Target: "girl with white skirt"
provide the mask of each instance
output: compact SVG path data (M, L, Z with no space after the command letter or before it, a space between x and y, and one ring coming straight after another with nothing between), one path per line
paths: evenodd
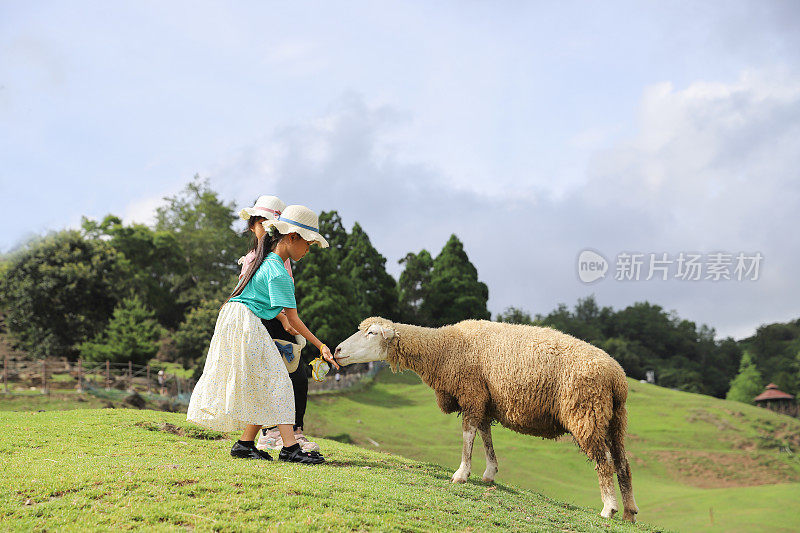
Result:
M275 344L260 319L270 320L283 310L292 327L318 349L323 358L338 368L329 348L315 337L298 316L294 294L294 283L283 264L289 259L298 261L307 253L312 242L326 248L329 243L319 234L317 214L303 206L288 206L279 218L262 222L267 232L259 239L254 260L229 299L220 310L203 373L193 391L187 415L188 420L219 431L244 430L242 437L232 448L231 455L235 457L268 460L273 459L267 452L256 449L254 441L260 427L278 426L283 442L279 460L311 464L325 462L319 452L304 452L295 439L293 425L295 421L293 389L288 373Z

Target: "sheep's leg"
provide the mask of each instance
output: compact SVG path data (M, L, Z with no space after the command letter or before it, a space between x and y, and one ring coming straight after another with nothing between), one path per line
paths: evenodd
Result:
M498 462L493 447L491 432L491 427L487 426L487 430L479 429L480 435L484 445L486 461L486 469L483 475L483 482L493 482L495 476L498 471Z
M595 470L597 471L603 507L600 515L605 518L612 518L619 508L613 483L613 475L615 471L615 465L606 438L609 426L608 422L604 422L602 418L597 416L597 413L602 413L602 409L593 408L590 403L588 408L575 417L570 431L580 447L589 458L596 462Z
M632 477L629 463L626 456L624 445L624 431L626 416L624 405L615 415L612 419L609 431L609 438L611 442L611 451L616 468L617 478L621 493L624 507L623 519L635 523L636 519L636 515L639 511L634 498L632 484Z
M460 467L452 476L452 482L457 483L465 483L470 475L471 469L471 459L474 441L476 435L477 427L474 425L470 424L465 420L463 424L463 438L462 459Z
M616 470L624 507L623 519L635 523L636 521L636 515L639 511L634 498L632 486L632 478L629 464L622 447L619 452L614 453L614 459L617 466Z
M612 518L619 508L613 482L613 476L615 469L613 459L610 450L605 446L603 446L604 450L600 451L596 456L596 464L595 468L598 474L599 483L601 492L601 498L603 502L603 508L600 515L605 518Z

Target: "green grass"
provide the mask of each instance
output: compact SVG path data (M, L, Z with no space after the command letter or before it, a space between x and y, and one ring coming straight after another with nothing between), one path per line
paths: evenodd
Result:
M800 421L743 404L665 389L630 380L628 452L631 456L634 487L642 521L680 530L736 531L792 531L800 529L796 503L800 498ZM454 415L443 415L437 408L433 391L419 381L414 373L381 373L372 386L364 390L327 397L312 397L306 419L306 432L443 465L449 474L459 466L461 445L461 420ZM594 467L567 437L556 442L517 434L495 425L493 434L500 470L496 481L535 490L561 501L598 511L602 508ZM478 438L473 457L473 479L479 480L484 468L483 451ZM786 445L793 451L793 455L780 451Z
M16 390L8 393L0 393L0 411L61 410L101 408L106 406L107 401L87 393L78 393L72 390L62 390L52 391L48 394L43 394L40 390L29 391Z
M51 389L45 395L39 390L23 390L17 389L12 392L7 393L0 393L0 411L40 411L106 408L130 407L123 402L130 392L113 389L108 390L96 389L91 392L78 392L74 390L67 390ZM160 402L169 400L166 398L158 395L142 393L142 397L146 403L146 408L157 409ZM186 407L172 402L170 410L176 411Z
M587 529L607 523L618 526L620 520L602 521L599 517L573 520L570 513L597 515L601 507L594 468L568 438L552 441L523 436L495 425L493 433L500 464L497 490L479 482L484 466L480 440L476 441L471 482L462 488L447 483L460 460L461 419L438 411L433 393L414 373L382 373L358 390L311 396L306 422L307 434L329 438L319 441L341 476L332 476L326 465L319 483L336 485L336 489L313 488L303 469L279 478L333 499L366 504L362 529L430 529L442 523L446 529L491 528L496 513L502 513L501 527L516 529ZM630 381L628 451L631 457L635 491L642 521L675 530L742 531L795 531L800 529L796 503L800 497L800 421L757 408L698 395L678 392ZM239 469L294 468L286 465L229 466L227 441L198 441L187 435L182 415L108 410L64 414L2 413L4 447L29 438L42 441L35 460L24 447L9 463L11 471L24 471L29 463L79 456L94 445L73 428L109 437L89 456L106 455L131 466L125 473L153 467L150 462L191 455L206 466L187 486L212 488L204 482L212 473L222 495L228 494L226 476L242 476ZM101 407L107 399L71 394L26 392L0 396L0 411L71 409ZM166 528L179 525L179 511L205 517L185 520L183 527L249 529L256 510L240 520L195 495L183 498L183 488L175 493L189 507L206 506L213 510L208 514L169 503L174 515L157 524ZM241 489L251 496L223 496L242 500L279 497L279 506L257 507L278 523L285 506L302 499L285 495L285 488L260 483L258 475L246 482L264 492ZM148 510L140 520L129 510L92 523L94 527L150 527L156 523ZM140 481L134 494L135 508L150 509L143 494L163 494L177 488ZM378 517L377 506L398 506L400 494L417 506L392 519ZM44 487L83 469L93 469L90 462L32 479L47 479ZM457 510L460 519L446 519L427 509L420 497ZM29 508L15 511L14 528L38 528L26 513L36 510ZM415 495L404 483L437 487L433 494ZM113 469L98 479L103 487L118 479L130 482ZM278 529L292 529L307 519L298 512ZM334 520L320 519L312 527L348 529ZM182 435L172 435L161 430L166 422L182 427ZM36 502L33 492L22 491L6 507L14 510L22 494ZM66 436L66 447L58 447L47 435ZM479 502L481 511L466 510L469 497ZM335 505L320 512L341 519ZM14 479L12 488L38 487L39 481L21 485ZM75 498L83 498L87 489L80 484L80 474ZM504 497L497 502L486 500L498 491ZM362 470L384 477L361 478ZM513 509L502 508L513 494ZM362 501L377 498L376 508ZM562 526L549 522L563 515ZM423 478L403 478L409 471ZM381 495L368 494L373 485ZM347 481L353 476L360 480L354 485ZM87 513L101 512L89 505ZM383 452L406 456L409 461Z
M657 531L650 527L600 519L595 509L582 509L503 483L491 486L479 482L452 486L448 468L322 439L329 464L313 466L232 459L228 454L232 441L226 436L187 424L181 414L121 409L33 412L3 412L0 416L0 454L4 468L0 488L0 519L4 530L21 531L65 530L69 531L100 530L305 531L311 530L454 531L488 530L541 531Z

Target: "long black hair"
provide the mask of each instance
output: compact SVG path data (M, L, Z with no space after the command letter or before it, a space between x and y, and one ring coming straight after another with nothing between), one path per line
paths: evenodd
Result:
M276 228L272 227L263 234L261 238L257 240L255 247L255 257L243 275L239 283L223 305L228 302L232 298L241 294L246 286L252 278L267 256L270 253L274 250L278 243L284 235L280 234Z
M251 237L248 252L254 251L256 249L258 242L254 228L258 224L268 219L264 217L258 216L250 216L247 222L247 228L243 232L244 235L250 235Z

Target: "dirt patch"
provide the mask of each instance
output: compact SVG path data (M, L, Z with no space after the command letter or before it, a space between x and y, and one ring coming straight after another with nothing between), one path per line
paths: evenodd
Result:
M800 427L794 420L776 424L773 420L754 420L751 425L756 431L755 436L735 436L730 439L734 448L747 451L764 450L769 450L794 453L800 452Z
M163 422L165 423L160 424L159 429L162 431L176 435L183 436L185 435L184 431L179 427L169 423Z
M745 415L742 411L729 409L724 409L725 412L735 418L739 419L744 418Z
M731 423L716 414L700 408L696 408L691 410L689 415L687 417L687 422L692 423L703 422L712 425L719 431L732 431L736 429Z
M719 414L698 408L691 410L686 420L690 423L704 423L712 425L717 431L717 439L730 443L734 449L746 451L770 450L797 453L800 449L800 426L793 418L782 421L769 418L746 417L742 412L725 408L724 413L736 419L732 422ZM754 434L747 429L756 430Z
M203 428L190 426L182 427L166 422L156 423L148 421L135 422L135 426L140 427L149 431L158 431L178 436L202 440L222 440L227 438L226 434L221 432L209 430Z
M800 474L789 464L763 453L718 453L702 451L679 451L655 451L650 454L659 462L664 464L675 480L688 485L701 488L719 488L753 486L800 481Z
M76 488L71 488L69 489L56 491L51 493L49 498L52 500L55 499L60 498L68 494L76 492L80 489Z
M626 455L628 459L630 464L634 465L636 467L647 467L647 462L638 452L636 453L626 450Z
M795 424L786 423L777 429L774 434L775 438L788 444L789 444L794 451L800 450L800 432Z
M184 486L197 483L199 482L199 480L193 479L188 479L184 480L179 480L170 482L171 485L176 486Z

